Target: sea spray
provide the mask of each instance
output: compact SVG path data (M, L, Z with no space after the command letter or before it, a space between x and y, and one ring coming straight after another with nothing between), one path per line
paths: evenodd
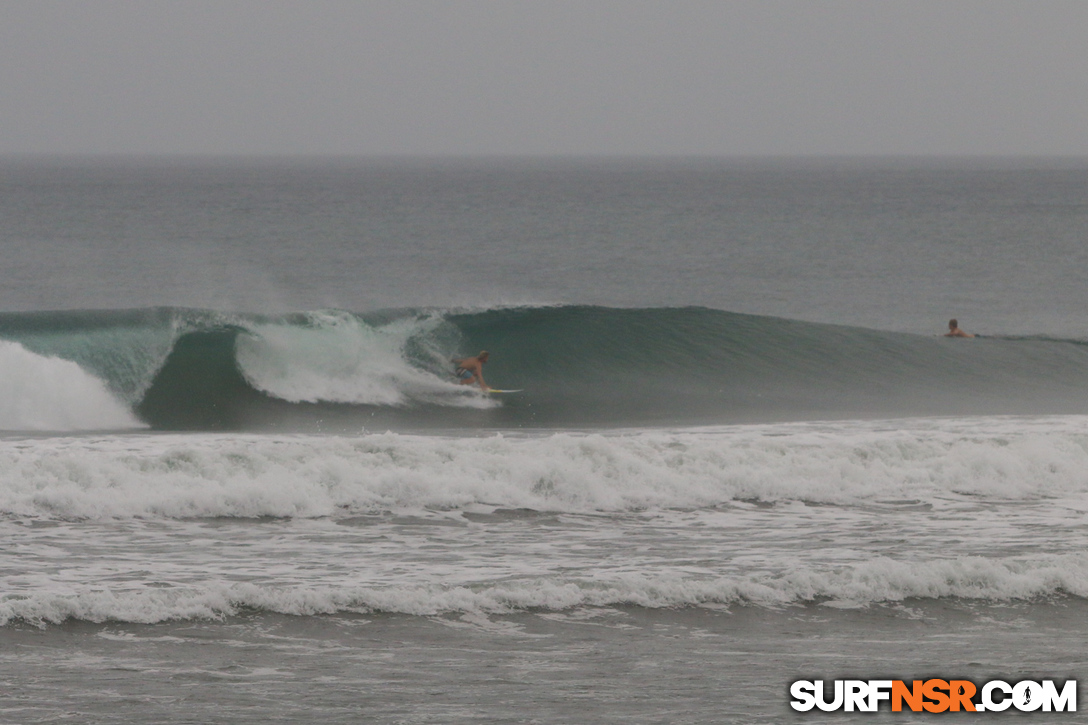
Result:
M33 431L62 431L139 428L143 426L130 411L108 391L104 383L71 361L34 354L17 343L0 341L0 430Z
M455 385L449 373L449 361L431 343L443 321L438 315L405 317L382 324L369 324L357 316L338 311L308 313L302 325L296 320L252 325L235 341L236 355L241 373L254 388L276 398L293 403L344 403L360 405L403 406L413 403L429 403L482 408L495 403L480 396L464 395L464 390ZM414 341L416 350L408 350Z

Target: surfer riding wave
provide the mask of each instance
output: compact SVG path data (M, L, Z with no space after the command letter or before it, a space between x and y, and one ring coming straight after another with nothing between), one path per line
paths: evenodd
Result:
M454 374L457 379L459 384L466 385L477 383L482 390L486 391L490 389L484 380L482 373L482 365L488 361L489 353L485 350L480 352L477 356L451 360L457 365Z

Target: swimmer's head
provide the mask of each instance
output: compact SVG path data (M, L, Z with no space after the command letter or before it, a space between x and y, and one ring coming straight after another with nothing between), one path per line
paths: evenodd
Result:
M477 357L478 359L482 361L486 361L489 356L489 352L485 350L481 350Z
M958 323L957 319L954 318L949 321L949 329L954 329L958 327Z

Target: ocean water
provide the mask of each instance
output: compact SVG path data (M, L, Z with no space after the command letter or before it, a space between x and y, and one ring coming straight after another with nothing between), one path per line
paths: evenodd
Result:
M1083 160L400 160L0 159L0 386L0 723L130 723L568 723L925 722L930 714L797 713L788 705L797 679L1083 679L1088 666L1088 166ZM454 382L450 358L491 350L487 382L521 393L492 396ZM979 338L943 338L950 316ZM1007 711L1009 720L1054 718Z

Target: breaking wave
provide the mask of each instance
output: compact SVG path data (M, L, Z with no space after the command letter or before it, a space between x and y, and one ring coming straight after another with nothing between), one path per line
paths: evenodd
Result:
M86 311L0 314L0 338L11 342L0 362L7 375L53 391L54 403L28 406L57 415L8 414L0 423L9 430L56 428L86 406L85 380L93 380L142 423L164 430L264 429L350 431L367 428L539 428L686 425L837 418L936 415L1078 413L1088 411L1088 345L1078 340L1007 338L957 340L745 315L703 308L616 309L579 305L462 311L400 310L361 314L330 310L277 316L248 315L176 308L117 311ZM485 373L490 384L525 391L500 400L454 382L450 360L485 348L494 352ZM50 361L38 376L25 376L16 348ZM124 427L131 423L108 415L101 424Z

